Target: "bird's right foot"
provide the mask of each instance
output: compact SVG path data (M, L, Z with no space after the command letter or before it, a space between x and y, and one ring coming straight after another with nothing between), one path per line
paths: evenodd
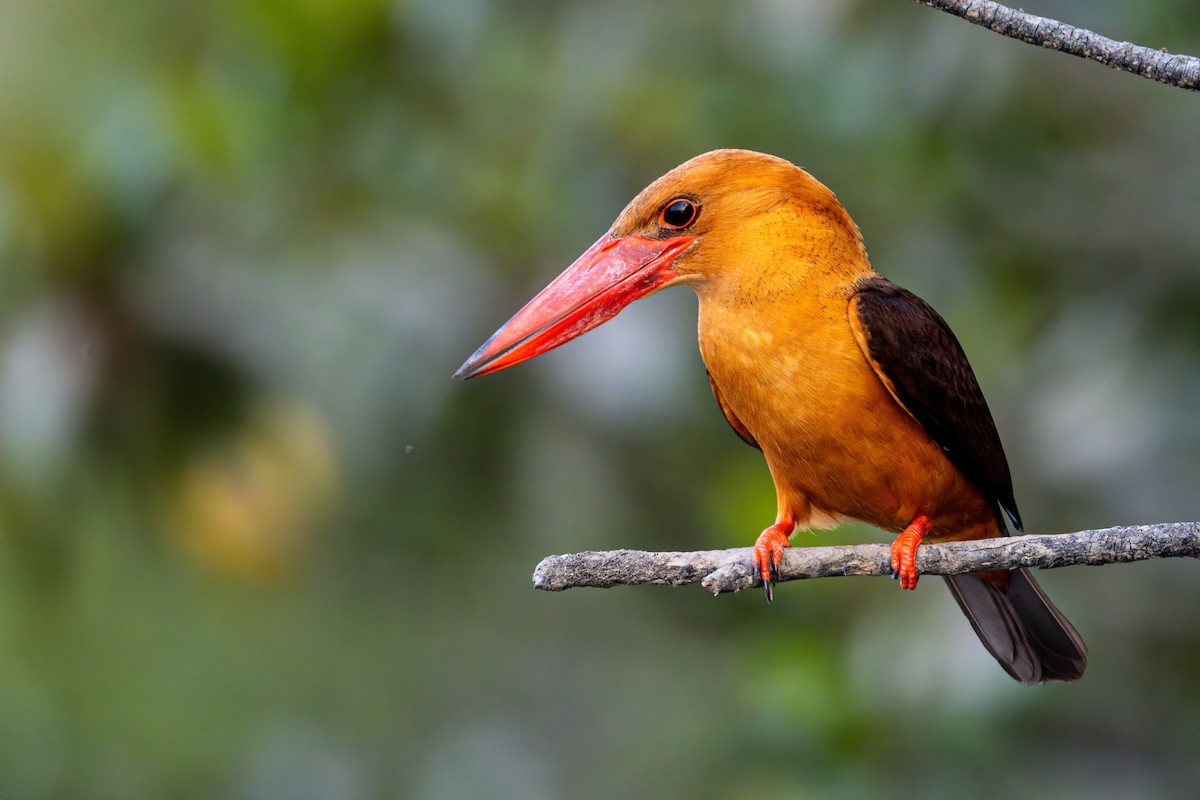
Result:
M767 602L772 603L772 582L778 575L778 571L784 549L791 546L789 538L795 526L791 519L782 518L775 523L762 531L754 546L753 567L760 574Z
M919 575L916 565L916 555L919 544L932 527L932 523L929 518L923 515L917 515L907 528L897 536L892 545L891 565L893 578L900 580L902 589L911 590L915 589Z

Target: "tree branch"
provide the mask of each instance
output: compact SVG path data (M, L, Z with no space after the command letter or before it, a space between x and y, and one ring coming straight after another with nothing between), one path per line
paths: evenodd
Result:
M1111 528L1053 535L1034 535L923 545L917 551L917 565L920 573L940 575L1024 567L1052 568L1084 564L1096 565L1172 557L1200 557L1200 521ZM621 550L548 556L539 563L533 574L535 588L554 592L576 587L606 588L618 585L665 584L678 586L698 582L715 594L761 585L750 565L752 547L723 550L660 553L631 550ZM890 575L890 544L867 544L854 546L792 547L785 551L778 581L849 575Z
M1008 37L1092 60L1164 83L1193 91L1200 91L1200 59L1187 55L1176 55L1126 42L1119 42L1085 29L1075 27L1049 18L1032 15L988 0L915 0L920 4L949 13Z

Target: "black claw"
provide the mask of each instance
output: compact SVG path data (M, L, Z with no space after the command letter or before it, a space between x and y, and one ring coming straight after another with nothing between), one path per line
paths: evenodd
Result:
M899 571L895 569L893 569L891 573L891 578L894 580L898 580L900 575Z
M766 601L771 605L773 597L772 590L772 581L768 578L764 578L763 585Z

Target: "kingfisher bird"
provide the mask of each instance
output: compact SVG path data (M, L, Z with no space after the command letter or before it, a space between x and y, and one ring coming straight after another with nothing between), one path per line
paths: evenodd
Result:
M716 402L737 435L763 453L777 492L777 513L754 544L754 566L770 602L774 575L794 530L829 528L850 517L897 534L892 546L892 570L905 590L917 586L916 551L922 540L947 541L992 538L1023 530L1006 457L994 421L963 349L944 319L927 302L876 273L869 262L859 229L830 189L784 158L729 148L699 155L655 180L630 202L606 233L496 332L460 368L455 377L483 376L533 358L602 324L634 300L680 283L699 295L699 347ZM1081 678L1088 654L1081 637L1024 568L945 576L946 583L987 650L1013 678L1025 684Z

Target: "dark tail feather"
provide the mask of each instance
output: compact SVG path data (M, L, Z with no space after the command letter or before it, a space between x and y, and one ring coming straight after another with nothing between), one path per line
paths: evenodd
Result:
M949 588L985 647L1012 677L1024 684L1033 684L1053 680L1072 681L1082 676L1087 664L1087 648L1075 628L1057 609L1025 569L1010 571L1008 590L1002 590L973 574L945 575Z

